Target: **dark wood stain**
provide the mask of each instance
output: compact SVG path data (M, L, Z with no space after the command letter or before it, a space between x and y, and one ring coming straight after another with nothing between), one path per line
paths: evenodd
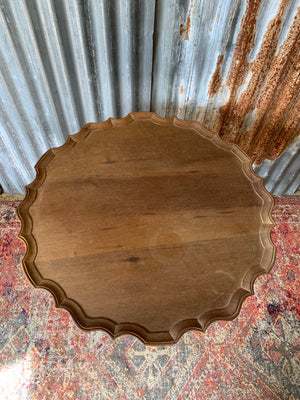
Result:
M131 257L129 258L124 260L124 261L136 263L140 261L141 259L138 257Z

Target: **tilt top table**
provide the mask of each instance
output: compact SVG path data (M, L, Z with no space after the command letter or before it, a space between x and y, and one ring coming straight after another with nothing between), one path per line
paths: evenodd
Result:
M27 188L27 195L17 210L21 221L20 236L28 246L22 264L29 280L38 288L45 288L53 294L57 306L68 310L79 327L85 330L103 329L115 338L123 334L132 334L147 344L164 344L175 343L185 331L192 329L205 330L210 323L218 319L229 320L236 317L245 298L253 293L253 282L258 275L269 271L274 261L275 248L270 239L270 232L274 224L271 217L273 198L264 188L262 181L252 170L250 158L236 146L223 142L218 135L208 131L197 122L160 118L152 112L133 113L122 119L110 119L106 122L88 124L77 134L70 136L64 145L47 151L36 165L37 177Z

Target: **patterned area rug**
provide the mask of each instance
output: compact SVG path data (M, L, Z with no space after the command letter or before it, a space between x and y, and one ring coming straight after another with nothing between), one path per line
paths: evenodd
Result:
M300 280L300 234L300 197L294 196L281 198L276 198L273 216L277 225L272 234L273 240L277 247L276 263L270 274L259 277L255 284L255 295L247 298L238 317L232 322L217 322L211 325L205 333L193 331L185 334L176 345L161 347L147 347L131 336L123 336L114 341L104 332L81 332L64 309L55 309L53 297L46 291L34 289L25 277L20 263L26 247L17 237L19 225L15 210L18 203L8 202L0 203L0 382L0 400L53 400L80 399L84 400L141 399L214 399L218 400L235 399L281 399L295 400L300 398L300 306L299 302Z

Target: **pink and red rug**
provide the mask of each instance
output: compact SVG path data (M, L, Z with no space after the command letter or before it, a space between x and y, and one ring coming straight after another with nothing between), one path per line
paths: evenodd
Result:
M300 198L296 196L276 198L273 217L277 225L272 234L277 250L276 262L270 274L259 277L255 284L255 295L246 299L238 318L230 322L217 322L211 325L205 333L193 331L185 334L176 345L161 347L147 347L131 336L124 336L114 341L104 332L81 332L65 310L54 308L54 300L47 291L34 289L25 277L21 265L21 260L25 250L23 243L18 238L19 223L15 211L18 204L11 202L0 203L0 400L63 400L72 399L93 400L178 399L255 400L280 399L295 400L300 398L300 306L299 302L300 282Z

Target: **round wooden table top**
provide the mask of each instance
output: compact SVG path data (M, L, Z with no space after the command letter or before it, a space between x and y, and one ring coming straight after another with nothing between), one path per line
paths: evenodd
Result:
M215 134L208 131L197 122L161 118L152 113L138 112L121 119L111 119L105 122L87 124L78 134L70 136L63 146L48 151L38 162L36 179L27 188L27 194L18 211L22 224L20 235L28 247L22 264L28 277L36 287L49 289L54 296L57 306L66 308L80 327L85 330L104 329L114 338L122 334L133 334L147 344L164 344L176 342L185 331L192 329L205 330L210 323L219 319L227 320L236 317L245 298L253 292L253 282L258 275L269 271L274 261L275 248L270 239L270 232L273 226L271 215L273 198L263 187L262 180L252 171L250 159L234 145L225 143Z

